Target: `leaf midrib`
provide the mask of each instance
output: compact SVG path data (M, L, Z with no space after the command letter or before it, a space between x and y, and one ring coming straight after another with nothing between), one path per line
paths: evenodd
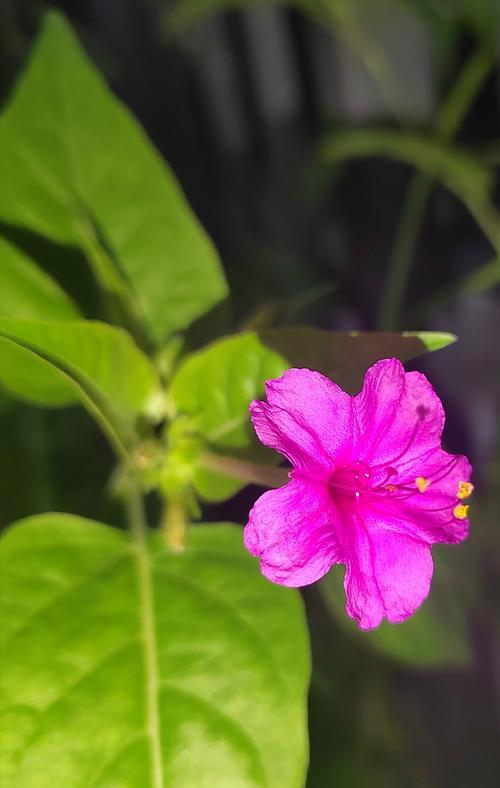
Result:
M73 365L52 354L44 352L27 341L22 340L18 337L0 329L0 338L16 346L20 347L25 351L36 357L38 361L57 371L60 375L68 381L73 388L77 390L80 399L91 415L95 418L112 445L120 456L127 462L129 461L128 447L132 442L129 436L125 436L121 427L116 425L119 420L123 428L123 420L120 421L111 404L105 405L107 399L98 390L93 382L82 372L76 371Z
M146 526L140 493L136 492L131 494L129 502L129 511L133 553L136 559L140 619L144 649L145 693L147 731L150 741L152 788L165 788L161 747L159 703L160 682L158 666L158 650L157 646L151 561L146 542Z

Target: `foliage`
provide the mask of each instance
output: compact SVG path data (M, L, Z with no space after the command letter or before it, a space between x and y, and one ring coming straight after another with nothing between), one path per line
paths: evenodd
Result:
M166 552L158 536L131 542L118 530L73 516L49 514L22 521L11 528L2 542L2 574L6 604L2 624L2 663L16 666L3 676L4 723L10 732L4 747L4 777L10 785L161 785L184 786L197 784L200 773L206 785L257 786L280 784L293 786L301 784L306 759L304 706L309 657L300 598L260 579L249 556L244 552L236 527L225 525L198 526L191 531L188 548L181 556ZM96 719L107 720L106 725L96 725Z
M404 664L423 667L430 667L442 664L462 666L470 662L470 649L467 614L471 602L470 595L471 577L467 589L463 589L461 567L463 554L442 555L436 547L433 551L435 570L432 593L419 610L400 627L394 627L384 621L375 631L363 635L366 645ZM332 571L321 583L321 592L332 613L344 628L355 638L362 634L344 614L344 594L340 572Z
M219 255L196 219L169 168L130 113L110 91L61 16L49 12L29 62L0 120L0 162L7 198L0 203L0 220L17 231L18 243L0 237L3 282L0 304L2 408L15 419L15 398L48 409L80 404L99 425L117 457L110 487L127 508L129 532L70 514L44 513L10 525L2 541L2 657L3 749L6 786L133 786L299 786L304 784L308 750L305 731L307 682L309 677L308 634L299 592L270 586L259 574L257 564L243 550L239 528L226 524L189 525L204 501L224 501L248 483L276 473L275 458L256 444L248 419L249 401L263 394L265 381L292 366L312 366L354 392L367 366L388 354L407 360L452 343L451 334L329 332L300 327L230 334L187 354L184 350L185 331L228 296ZM489 180L477 160L424 139L383 130L376 134L349 132L327 146L330 159L354 155L391 154L441 179L480 214L488 200ZM85 257L99 293L99 319L87 320L85 306L70 297L23 242L27 233L68 253L77 249ZM468 655L463 615L453 638L432 636L440 626L426 607L412 637L424 632L431 649L414 650L408 624L380 633L377 645L398 658L424 664L442 662ZM147 528L143 509L146 497L155 527ZM27 463L45 467L42 450ZM85 444L81 431L73 438L77 450ZM91 474L82 460L81 477Z
M98 281L108 293L114 294L154 341L159 341L170 331L183 328L226 295L226 285L215 250L188 207L173 174L149 142L144 133L127 109L111 95L99 74L84 56L68 26L56 15L51 13L0 126L0 166L9 199L2 201L0 220L37 232L59 242L79 246L87 256ZM112 129L112 154L104 143Z

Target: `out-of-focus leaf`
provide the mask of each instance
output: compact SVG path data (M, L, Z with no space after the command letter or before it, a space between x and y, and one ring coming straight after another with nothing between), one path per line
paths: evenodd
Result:
M0 162L3 186L10 198L1 202L0 219L33 230L58 242L76 245L84 250L105 287L118 293L144 322L154 340L161 340L167 332L184 328L225 296L227 289L218 257L211 243L190 210L172 172L152 146L138 123L114 96L84 54L63 17L50 12L29 64L0 122Z
M257 332L300 322L299 316L323 298L332 294L335 290L335 284L319 284L306 289L299 295L292 298L270 301L263 305L246 319L242 327L244 330Z
M403 0L333 0L266 0L174 0L166 4L163 16L163 26L167 35L184 32L215 13L236 9L254 10L266 5L285 5L294 7L324 27L353 51L373 79L392 114L396 116L411 109L408 100L408 91L394 62L384 45L384 24L379 20L385 20L386 33L391 36L399 20L406 26ZM438 56L442 54L443 47L450 49L459 37L455 32L456 25L443 24L438 16L439 24L433 26L439 34ZM436 14L425 14L426 21L436 22Z
M433 554L435 569L429 597L411 618L400 624L390 624L384 621L378 629L368 632L360 632L353 620L349 618L345 610L345 594L342 581L343 572L335 567L321 582L320 586L323 596L336 620L356 637L377 650L400 662L425 667L444 665L466 665L470 658L470 645L468 625L468 617L471 606L470 599L473 595L473 576L472 565L467 575L468 579L465 585L461 556L449 555L451 548L447 547L442 554L437 547L433 549ZM468 547L461 547L454 550L464 550Z
M70 390L97 420L116 447L124 452L135 440L135 423L139 415L148 412L158 394L160 386L156 373L148 358L142 353L125 331L102 323L86 321L31 321L0 319L0 341L2 362L0 372L1 381L10 389L23 398L41 405L63 405L57 396ZM46 375L25 379L26 366L18 366L19 357L28 356ZM46 389L47 382L54 381L53 388Z
M11 527L1 542L2 582L1 674L3 774L6 785L42 788L57 785L102 788L121 785L136 788L207 786L234 788L296 788L303 784L307 755L305 716L309 661L306 626L299 593L267 583L242 545L240 528L228 525L211 525L192 528L184 554L167 553L159 537L131 543L122 532L71 515L49 514L27 519Z
M0 299L0 315L4 317L31 319L73 320L80 318L79 311L59 285L20 250L0 236L0 264L1 276Z
M460 148L419 134L384 128L370 128L346 131L335 133L325 140L321 148L321 155L324 160L332 163L352 158L379 156L403 162L412 166L441 182L467 207L496 250L500 250L500 224L490 201L490 193L493 183L492 173L485 167L479 158Z
M417 14L422 16L432 27L454 24L459 25L463 23L467 24L481 41L491 38L497 28L498 18L498 7L495 0L445 0L399 0Z
M360 389L364 373L368 367L381 358L396 357L405 362L425 353L443 348L457 340L452 334L436 332L332 332L309 328L298 328L277 329L261 332L259 336L262 343L276 351L288 362L288 366L305 367L322 372L352 394Z
M216 13L233 9L247 9L251 7L266 5L270 5L271 0L176 0L173 3L166 5L163 19L164 23L164 27L167 33L179 33L192 27L198 24L208 17ZM278 3L286 2L286 0L277 0Z
M477 197L482 198L492 187L492 176L479 160L466 151L422 135L386 128L368 128L336 132L324 141L321 154L330 162L353 157L381 156L402 161L412 165L441 181L460 198L465 194L473 193Z

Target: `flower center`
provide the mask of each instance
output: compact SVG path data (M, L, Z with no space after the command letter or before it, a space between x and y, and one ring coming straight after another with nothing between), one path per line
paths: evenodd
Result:
M332 474L328 484L332 497L337 498L340 496L345 497L359 501L362 495L368 493L372 488L372 475L369 465L362 461L358 461L350 465L339 468Z
M370 466L365 461L357 461L349 465L337 468L328 480L328 489L333 500L337 502L343 501L351 503L359 503L364 499L373 501L381 497L391 498L395 501L401 502L408 501L416 496L426 495L428 489L445 477L452 471L458 459L453 457L448 464L435 475L430 477L418 476L412 481L407 479L399 480L396 468L391 465L378 466L374 465ZM469 506L462 501L470 497L474 489L474 485L467 481L459 481L455 498L451 496L447 505L434 508L426 508L425 512L448 512L452 515L450 522L466 519L468 515Z

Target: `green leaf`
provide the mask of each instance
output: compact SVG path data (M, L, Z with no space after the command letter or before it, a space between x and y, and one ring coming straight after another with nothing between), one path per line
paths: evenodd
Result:
M450 555L450 548L446 547L442 555L437 547L433 549L434 573L430 595L420 608L405 622L394 625L384 621L377 630L362 633L345 611L345 594L342 581L342 572L336 567L320 582L320 590L330 610L340 625L365 644L397 661L414 666L429 667L443 665L467 665L471 658L468 614L471 607L469 598L471 583L464 589L462 565L465 564L462 555ZM459 553L468 550L466 546L454 549Z
M277 455L268 454L257 442L250 424L248 408L251 401L263 395L265 380L277 377L283 373L288 365L282 357L262 343L255 333L249 332L221 339L203 349L188 356L179 367L172 380L170 392L176 412L191 417L193 429L199 434L210 448L240 457L251 457L256 460L268 456L271 462L279 460ZM245 484L240 481L208 470L200 466L195 471L195 486L199 494L211 501L222 500L229 497Z
M18 395L38 404L49 405L62 404L58 397L61 392L72 392L98 421L116 448L124 454L135 441L135 423L138 417L152 408L159 394L160 386L154 369L149 360L139 349L125 331L99 322L83 321L26 321L0 318L0 337L2 360L0 373L2 381ZM18 367L18 359L27 357L38 367L37 375L27 379L24 377L25 367ZM52 383L53 388L46 389L47 380ZM38 369L43 370L44 376L38 377Z
M31 319L73 320L80 318L79 311L71 300L56 282L19 249L0 237L0 260L2 275L0 294L0 315L4 317Z
M28 258L23 252L0 237L0 256L2 272L2 279L0 291L0 316L5 317L28 319L41 319L74 320L80 317L78 310L70 299L54 280ZM61 406L74 404L78 399L73 389L66 381L42 364L30 354L0 340L1 363L0 376L2 380L12 391L37 403Z
M227 295L227 288L216 252L186 202L172 172L152 146L139 124L114 96L85 55L64 19L56 13L49 13L31 59L0 124L0 164L3 186L10 198L1 202L0 219L30 229L61 243L76 245L85 251L103 285L121 296L137 317L142 318L154 339L161 340L166 333L185 327Z
M0 546L2 569L2 670L1 674L3 773L6 786L40 788L57 785L79 788L122 786L129 788L184 788L201 785L234 788L298 788L303 784L307 755L305 715L309 660L305 620L299 593L267 583L242 545L241 530L228 524L192 527L187 550L181 554L167 553L159 539L131 544L122 532L71 515L47 514L25 520L10 528Z
M67 376L37 354L2 336L0 330L0 382L8 393L28 403L40 406L63 407L74 405L79 401L78 391L71 383Z
M425 345L425 350L431 352L446 348L447 347L457 341L457 337L451 333L445 332L403 332L402 337L413 337L419 339Z
M264 345L255 333L250 332L220 339L203 349L188 356L178 369L171 382L171 393L176 409L195 418L197 430L205 437L209 444L216 447L243 448L247 446L249 437L248 422L248 407L251 401L264 392L264 380L280 376L288 366L280 355Z
M398 357L403 363L427 352L442 349L457 340L453 334L434 332L330 332L317 329L297 327L264 331L259 334L260 340L287 360L288 366L305 367L322 372L352 394L357 393L361 386L366 369L381 358Z

